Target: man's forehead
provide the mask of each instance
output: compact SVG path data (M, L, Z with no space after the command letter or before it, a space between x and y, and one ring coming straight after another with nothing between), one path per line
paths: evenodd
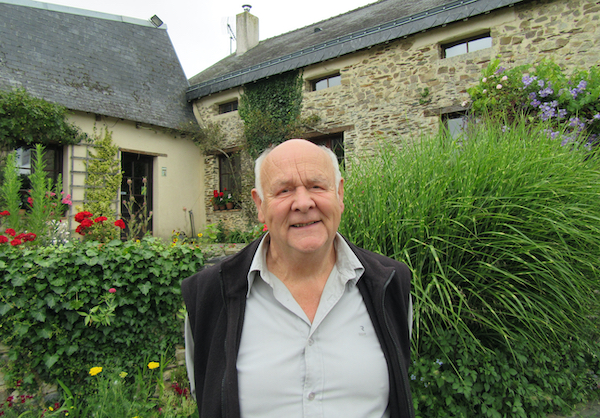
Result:
M334 171L328 158L323 154L310 156L287 154L266 160L263 169L264 177L269 179L269 183L274 184L289 184L297 181L320 182L329 182L333 181Z

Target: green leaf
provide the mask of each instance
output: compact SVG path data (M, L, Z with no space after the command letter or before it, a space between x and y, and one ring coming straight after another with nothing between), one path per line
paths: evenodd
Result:
M45 312L43 310L40 310L32 312L32 317L38 321L41 322L45 322L46 316Z
M0 316L2 316L9 312L12 308L12 307L10 304L6 303L0 303Z
M80 300L71 300L69 304L71 309L76 310L80 309L84 304L84 302Z
M26 335L30 327L28 324L24 323L20 323L15 325L15 333L20 336Z
M152 286L152 284L148 281L147 281L143 284L138 285L138 287L140 290L144 295L148 295L149 292Z
M22 275L17 276L12 278L11 282L14 287L18 287L23 285L28 280Z
M46 354L44 357L44 363L48 369L52 368L53 365L59 360L59 356L56 354L49 356L51 355Z
M66 351L65 351L68 356L70 356L76 352L79 348L79 346L75 344L67 347Z
M36 329L36 333L40 338L49 339L52 337L52 331L46 328L41 328L43 329Z

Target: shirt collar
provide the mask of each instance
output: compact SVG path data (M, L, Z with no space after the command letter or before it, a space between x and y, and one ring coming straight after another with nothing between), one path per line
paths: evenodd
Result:
M336 237L334 241L334 246L336 253L336 263L335 267L338 272L340 280L344 283L351 281L355 285L365 271L364 267L347 243L339 233L336 233ZM269 274L267 267L266 258L268 247L270 241L268 232L262 239L253 258L247 277L248 283L248 289L247 296L249 296L251 288L257 276L268 280Z

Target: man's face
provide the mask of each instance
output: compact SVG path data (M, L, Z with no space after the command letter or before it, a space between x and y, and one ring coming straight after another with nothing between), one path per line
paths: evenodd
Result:
M270 234L271 246L283 253L294 255L310 253L321 251L327 252L332 247L344 207L343 202L343 179L339 185L339 190L336 194L335 174L331 159L317 146L305 140L291 140L283 143L269 153L262 165L261 176L264 199L260 199L255 189L251 192L258 210L259 221L266 223Z

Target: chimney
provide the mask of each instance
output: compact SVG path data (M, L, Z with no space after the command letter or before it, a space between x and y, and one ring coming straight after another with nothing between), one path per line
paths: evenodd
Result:
M237 15L236 18L236 55L241 55L250 49L256 46L259 42L259 25L258 23L259 19L255 16L249 13L252 6L248 5L243 5L244 12Z

